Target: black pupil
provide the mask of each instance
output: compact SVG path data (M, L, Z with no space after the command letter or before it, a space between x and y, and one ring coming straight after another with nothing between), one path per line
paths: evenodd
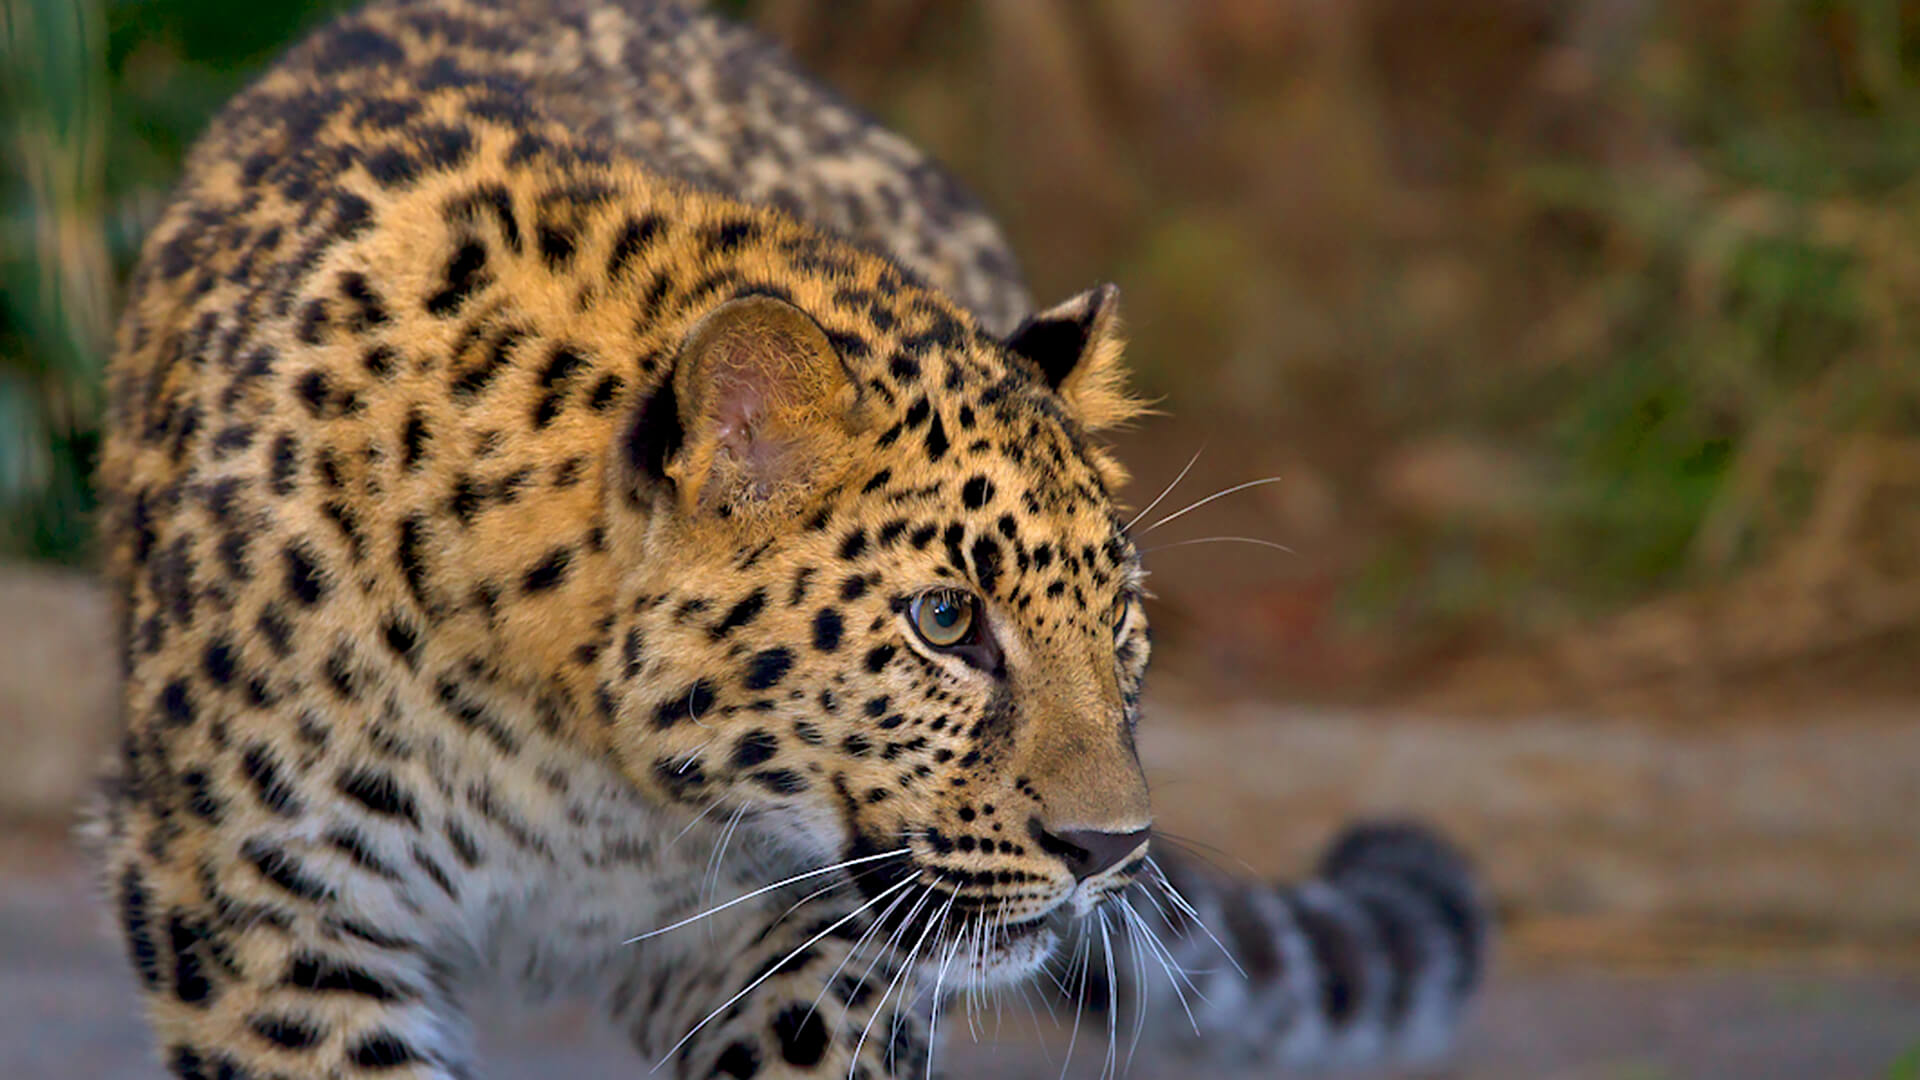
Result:
M959 620L962 613L961 606L955 599L943 597L935 601L933 615L935 622L943 629L951 629Z

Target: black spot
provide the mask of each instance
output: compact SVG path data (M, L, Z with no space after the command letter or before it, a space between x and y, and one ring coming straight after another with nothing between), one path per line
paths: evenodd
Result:
M841 642L843 631L843 621L839 613L833 608L822 608L815 615L812 626L812 638L814 649L823 652L832 652L838 649Z
M157 988L162 977L158 949L152 934L149 895L136 867L129 866L121 876L119 901L121 921L131 961L144 985L150 989Z
M815 1065L823 1058L828 1045L828 1033L816 1010L809 1003L796 1003L787 1006L774 1020L774 1030L780 1042L782 1055L785 1061L795 1066L808 1067Z
M428 298L425 305L428 312L436 317L447 318L455 314L473 293L489 284L491 279L485 272L487 253L485 246L476 240L470 240L461 246L449 261L444 272L445 283L443 288Z
M403 467L410 471L418 468L424 460L426 447L431 437L423 411L416 407L410 410L402 432L402 455L401 460Z
M473 838L454 821L449 820L445 823L444 830L457 858L469 869L476 868L482 863L482 853Z
M570 261L575 251L576 241L573 231L550 222L541 222L536 227L536 241L541 255L551 268L559 269Z
M702 241L712 252L731 252L757 238L761 232L758 224L749 220L738 219L722 222L704 231Z
M930 461L939 461L949 449L950 443L941 416L934 414L925 437L926 450Z
M541 562L526 573L523 583L523 591L530 594L546 591L556 587L565 580L572 558L571 548L561 547L555 549Z
M270 451L269 487L275 495L285 497L294 490L294 477L297 471L299 445L292 433L284 432L276 437Z
M330 392L330 385L326 372L317 368L308 371L301 375L295 384L295 391L310 415L317 418L323 415Z
M184 681L176 679L165 686L159 695L157 704L161 714L168 724L175 727L183 727L193 723L197 715L197 710Z
M302 900L317 903L330 899L333 894L330 886L307 873L304 866L297 858L259 837L251 837L242 843L241 854L269 881Z
M853 560L863 553L868 545L868 537L866 531L862 528L856 527L845 536L839 552L841 560Z
M882 644L871 649L867 654L865 660L865 665L868 671L876 674L883 670L893 658L896 651L894 646L890 644Z
M263 607L256 620L256 627L267 644L277 655L283 658L291 655L293 644L291 627L276 603L269 603Z
M985 475L976 475L963 484L962 492L963 505L968 509L975 510L979 509L992 499L995 493L995 487Z
M588 361L576 350L570 346L562 345L554 349L547 363L539 374L539 384L545 388L554 388L563 384L588 365Z
M453 492L448 501L449 508L462 525L471 525L485 502L485 494L472 476L463 473L455 477Z
M414 799L390 773L361 766L342 773L338 781L339 790L375 813L404 820L418 827L419 817Z
M757 1075L760 1065L760 1055L756 1047L743 1040L730 1043L717 1059L712 1075L733 1077L737 1080L749 1080Z
M425 523L419 515L411 515L401 521L397 531L396 558L401 567L410 591L418 603L431 610L432 605L427 594L427 572L423 551Z
M762 730L756 730L741 737L736 743L731 758L734 768L743 770L757 766L772 758L777 751L778 743L772 733Z
M411 664L413 659L412 654L418 642L418 630L404 619L398 616L391 616L383 623L383 638L389 649Z
M303 308L301 316L295 335L303 344L318 345L323 342L329 322L329 314L325 300L320 298L311 299Z
M654 724L657 729L665 729L683 720L703 716L713 705L716 697L714 687L709 681L703 679L695 682L684 692L675 695L660 704L655 711Z
M730 634L735 630L752 622L757 618L765 607L766 597L764 589L757 588L734 605L719 623L712 629L711 636L716 639L722 638Z
M301 805L293 790L282 776L278 760L264 743L253 743L245 752L242 759L243 772L255 788L261 803L269 810L281 816L292 817L300 811Z
M467 195L449 202L447 212L449 219L472 221L476 219L480 211L485 210L493 216L509 249L517 253L521 248L521 235L517 218L513 210L511 195L504 186L493 184L480 187Z
M408 996L402 990L360 967L317 954L301 953L294 957L283 980L283 985L315 991L348 993L384 1002Z
M287 588L303 605L312 606L318 603L326 590L313 556L298 543L288 545L284 552Z
M766 690L778 684L791 668L794 659L791 651L783 647L776 647L759 652L752 658L744 684L748 690Z
M392 373L397 355L392 346L376 345L367 350L362 358L362 365L367 372L377 378L385 378Z
M984 593L992 593L1000 572L1002 556L1002 550L998 542L989 537L982 536L976 539L972 546L971 553L975 577Z
M326 1032L314 1021L283 1015L257 1015L249 1019L249 1026L258 1035L267 1041L283 1048L297 1050L309 1048L320 1040Z
M410 184L419 175L419 166L413 157L398 147L389 146L379 149L366 157L364 164L369 174L383 187L392 188Z
M608 260L606 275L610 280L618 280L630 262L647 248L662 230L665 221L657 214L650 214L638 219L629 218L624 224L617 237Z
M589 394L587 404L594 412L603 412L612 405L616 396L623 387L624 382L618 375L608 374L599 379Z
M423 152L423 158L429 167L442 170L457 168L472 150L472 136L466 129L437 125L427 125L414 129L414 135Z
M168 920L169 945L174 956L174 993L179 1000L187 1005L204 1006L212 1000L215 990L204 969L201 951L203 943L208 940L205 928L175 912Z
M751 774L749 778L774 794L789 795L805 791L809 786L806 780L797 773L783 769L775 769Z
M364 1068L395 1068L423 1060L420 1055L392 1032L378 1032L363 1039L349 1052L354 1063Z

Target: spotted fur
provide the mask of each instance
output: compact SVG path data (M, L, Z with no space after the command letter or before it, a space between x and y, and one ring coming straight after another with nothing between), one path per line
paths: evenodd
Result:
M460 992L482 969L505 967L536 991L598 991L643 1054L682 1075L923 1075L935 1020L923 975L987 986L1025 976L1112 898L1147 878L1147 795L1132 741L1148 648L1136 553L1113 502L1122 475L1096 434L1129 416L1110 286L1034 315L997 230L943 172L803 77L745 30L667 0L401 0L343 18L292 52L216 119L135 271L113 366L102 484L125 670L126 739L106 812L108 888L168 1066L178 1076L468 1075ZM1436 911L1431 881L1400 874L1401 906L1356 906L1376 938L1409 926L1429 950L1405 977L1478 951L1473 909ZM982 631L964 648L933 647L913 626L927 590L972 598ZM1242 949L1313 934L1298 921L1254 931ZM1158 928L1183 949L1196 928L1169 917ZM1420 1008L1449 1017L1465 981ZM1190 878L1195 903L1233 895Z

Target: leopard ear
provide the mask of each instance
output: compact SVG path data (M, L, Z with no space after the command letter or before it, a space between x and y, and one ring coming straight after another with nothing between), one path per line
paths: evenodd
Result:
M859 389L823 330L808 315L787 301L754 295L723 303L702 318L684 338L670 379L638 410L626 441L628 463L641 486L650 481L672 487L679 510L688 516L761 517L793 514L804 495L844 471L853 457L852 435L862 425Z
M1121 357L1124 343L1119 329L1119 291L1116 285L1102 284L1028 318L1009 336L1007 347L1032 362L1088 430L1096 431L1119 425L1145 411L1145 405L1126 387L1126 373Z

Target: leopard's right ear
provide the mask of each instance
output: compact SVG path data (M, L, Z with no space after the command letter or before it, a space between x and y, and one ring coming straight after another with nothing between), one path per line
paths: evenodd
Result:
M780 519L796 513L807 495L844 472L853 459L852 435L864 426L860 390L824 331L805 312L788 302L762 295L729 300L708 313L684 338L669 377L636 408L624 429L618 470L632 493L644 501L649 494L670 493L675 510L689 518Z

